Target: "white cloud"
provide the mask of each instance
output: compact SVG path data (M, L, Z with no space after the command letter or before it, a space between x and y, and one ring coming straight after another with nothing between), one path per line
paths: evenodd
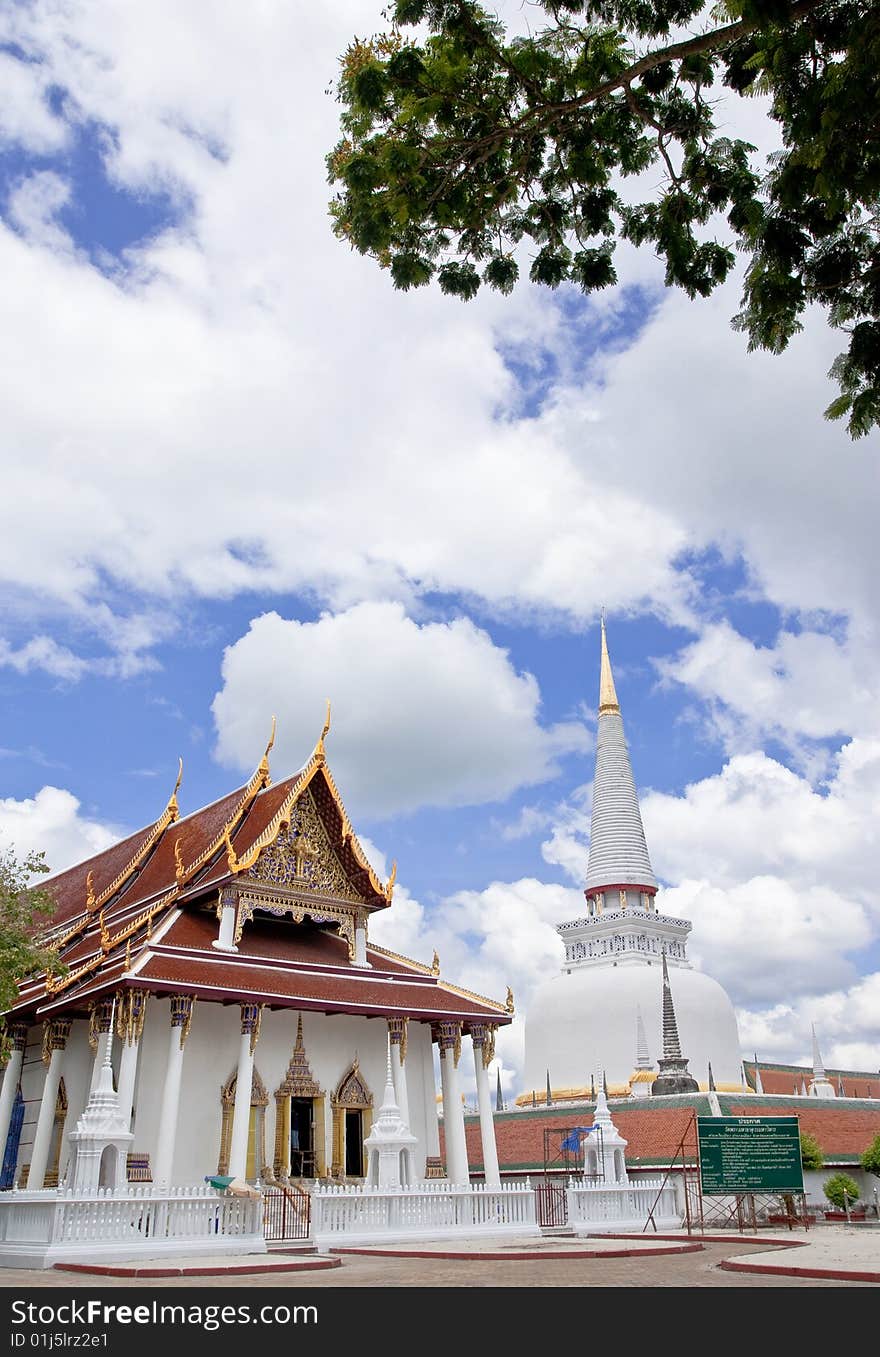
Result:
M586 747L590 738L582 725L572 722L545 727L539 723L540 693L533 675L516 673L507 654L467 618L417 625L397 602L368 602L311 623L288 621L271 612L253 620L247 633L224 653L222 688L213 701L219 759L246 768L257 759L272 713L279 718L275 765L295 769L308 756L319 734L327 696L333 700L333 726L327 755L347 799L364 814L383 816L425 805L462 805L502 799L519 786L543 781L555 775L557 755Z
M68 254L73 252L73 243L69 234L56 220L58 212L69 203L71 196L70 183L53 171L44 170L35 172L21 180L9 195L8 210L9 218L33 246Z
M642 814L654 866L666 882L701 879L725 891L754 877L778 876L800 891L825 883L876 910L877 823L880 810L880 741L855 740L844 746L837 757L835 772L824 795L814 789L807 780L761 752L733 757L718 774L689 785L682 796L651 792L642 799Z
M39 154L45 154L62 149L68 141L68 129L62 118L55 116L46 103L47 73L40 64L33 62L22 62L6 52L0 52L0 87L3 91L3 98L0 104L0 145L5 144Z
M815 1025L821 1056L826 1067L880 1071L880 972L873 972L862 977L849 988L833 989L820 996L811 996L780 1004L762 1011L741 1010L738 1015L742 1044L747 1053L756 1051L761 1059L777 1063L812 1064L811 1026ZM880 1072L876 1095L880 1095Z
M878 701L876 659L865 637L849 636L842 642L827 633L813 631L781 632L772 646L757 646L725 622L705 626L697 641L657 666L663 678L683 684L709 705L710 721L729 749L748 750L770 736L787 745L807 768L820 769L823 757L803 741L826 739L841 733L876 733Z
M81 815L81 802L66 789L46 785L32 798L17 800L13 798L0 799L0 847L13 849L17 858L22 859L30 852L42 852L53 875L103 850L119 840L125 834L121 828Z
M88 669L88 662L75 654L69 648L59 645L51 636L37 635L17 649L0 637L0 666L9 666L21 675L37 670L42 670L55 677L67 680L78 680Z
M850 984L856 977L855 965L846 956L867 945L874 935L865 908L835 890L821 886L797 891L787 880L757 876L725 890L704 881L685 880L679 885L659 892L657 910L693 921L694 927L688 950L693 963L722 983L735 1003L776 1002L781 996L816 995L826 988Z

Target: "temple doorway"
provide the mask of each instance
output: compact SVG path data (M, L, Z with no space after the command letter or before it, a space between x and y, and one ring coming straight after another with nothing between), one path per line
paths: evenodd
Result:
M363 1176L363 1118L361 1109L354 1109L345 1111L345 1176L350 1177L358 1177Z
M293 1097L290 1100L290 1176L312 1178L315 1173L314 1127L314 1111L313 1098Z

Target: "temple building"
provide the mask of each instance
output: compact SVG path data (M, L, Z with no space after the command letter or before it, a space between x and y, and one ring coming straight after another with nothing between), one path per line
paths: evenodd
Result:
M612 1094L632 1096L688 1091L706 1083L710 1062L717 1090L741 1088L742 1072L739 1037L733 1005L723 988L713 978L692 968L686 953L690 922L656 912L658 884L650 860L602 619L597 746L584 915L556 927L565 949L561 972L536 989L526 1018L524 1091L517 1100L523 1106L545 1101L548 1083L553 1098L589 1097L592 1077L604 1077Z
M497 1028L512 1020L512 1000L501 1004L456 987L431 968L370 943L369 919L392 905L395 871L382 883L361 848L326 763L327 722L308 763L293 776L273 784L267 750L247 785L181 819L176 789L155 823L45 883L58 904L51 937L66 970L27 979L6 1022L14 1045L0 1094L0 1146L5 1147L2 1185L42 1189L87 1173L102 1186L120 1188L120 1178L157 1185L200 1184L213 1173L271 1181L330 1179L341 1183L364 1180L371 1148L404 1147L407 1177L467 1183L468 1165L458 1063L463 1052L474 1062L487 1182L498 1178L488 1074ZM441 1161L433 1046L437 1045L446 1115L445 1164Z

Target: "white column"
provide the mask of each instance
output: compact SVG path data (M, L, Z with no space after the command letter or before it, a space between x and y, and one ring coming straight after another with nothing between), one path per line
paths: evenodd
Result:
M426 1069L426 1076L424 1082L424 1103L426 1130L426 1178L443 1178L443 1167L440 1155L439 1127L433 1053L433 1042L436 1034L432 1031L432 1045L430 1063Z
M12 1050L4 1072L2 1088L0 1092L0 1164L4 1154L17 1092L19 1084L27 1035L27 1025L23 1023L13 1023L10 1028L9 1034L12 1044Z
M212 941L212 946L218 950L232 952L238 951L234 938L237 913L238 896L234 888L226 887L220 893L218 910L220 919L220 926L218 938Z
M246 1174L250 1120L254 1051L259 1034L262 1006L251 1003L241 1003L241 1038L236 1083L236 1089L228 1171L231 1176L245 1178ZM257 1164L256 1169L258 1174L261 1166Z
M391 1048L391 1060L395 1097L402 1121L410 1130L408 1095L405 1064L408 1019L404 1018L392 1018L387 1021Z
M355 948L353 964L358 967L371 968L371 964L367 959L367 933L366 920L357 915L355 922L354 937Z
M469 1178L463 1109L457 1067L457 1055L460 1051L461 1025L444 1021L439 1024L440 1036L440 1060L443 1100L444 1129L447 1176L451 1182L467 1185Z
M500 1177L490 1090L488 1078L488 1065L494 1057L494 1028L479 1023L471 1028L483 1157L485 1182L488 1187L500 1187Z
M65 1049L71 1026L71 1019L61 1018L49 1021L46 1041L51 1054L45 1079L26 1186L30 1189L39 1189L43 1187L51 1144L57 1098Z
M139 1051L139 1045L143 1030L148 993L140 989L128 989L121 998L117 1024L117 1032L122 1042L117 1092L119 1107L126 1120L126 1128L131 1130L135 1084Z
M167 1186L171 1182L178 1117L181 1079L186 1038L188 1034L194 999L190 996L173 996L171 1000L171 1025L167 1060L160 1115L155 1166L153 1172L154 1184Z

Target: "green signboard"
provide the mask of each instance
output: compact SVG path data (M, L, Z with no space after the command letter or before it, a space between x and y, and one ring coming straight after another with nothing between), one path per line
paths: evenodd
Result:
M798 1117L738 1117L697 1117L697 1125L702 1193L706 1195L762 1193L803 1192L803 1180Z

